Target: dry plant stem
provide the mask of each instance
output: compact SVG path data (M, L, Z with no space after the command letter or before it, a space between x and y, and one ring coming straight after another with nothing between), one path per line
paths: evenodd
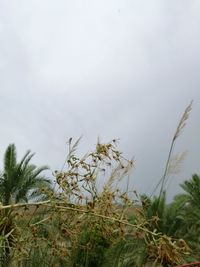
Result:
M37 222L33 224L30 224L30 226L33 226L38 225L50 219L50 217L49 217L42 219L42 220Z
M43 201L35 203L22 203L7 205L3 206L3 205L0 206L0 210L10 209L14 208L23 207L34 206L38 206L50 203L50 200L46 201Z
M41 202L33 203L28 203L8 205L4 206L0 206L0 210L16 208L22 207L35 206L45 206L51 208L56 208L60 210L60 211L64 210L63 211L69 210L78 212L83 213L87 213L92 216L101 218L117 222L131 227L134 227L145 232L150 234L154 236L158 236L160 234L158 233L152 232L145 228L139 225L132 224L117 218L107 216L92 212L88 210L79 209L77 208L67 207L55 205L57 203L53 203L51 204L50 200ZM32 225L43 223L41 222L48 220L48 218L46 218Z
M157 236L160 234L158 233L152 232L147 229L142 227L138 225L132 224L117 218L107 216L92 212L88 210L84 210L76 208L68 207L58 206L54 206L52 207L56 208L60 209L60 211L70 210L75 211L82 213L87 213L92 216L101 218L117 222L128 226L137 228L138 229L148 233L152 235ZM44 206L51 207L53 206L46 204L44 204Z

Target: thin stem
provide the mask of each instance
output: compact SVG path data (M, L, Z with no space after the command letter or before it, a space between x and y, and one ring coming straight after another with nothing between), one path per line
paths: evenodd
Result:
M22 207L35 206L43 205L51 202L50 201L50 200L46 201L43 201L35 203L22 203L7 205L2 206L4 205L2 205L0 206L0 210L4 210L14 208Z
M173 149L175 142L175 138L173 138L170 148L166 164L165 169L161 182L162 182L160 191L159 196L159 200L163 192L164 186L164 185L166 178L168 170L171 157Z
M60 211L64 210L63 211L69 210L78 212L83 213L87 213L92 216L101 218L117 222L131 227L135 227L136 228L152 235L157 236L160 234L158 233L152 232L149 230L139 225L129 223L126 221L112 217L107 216L86 210L81 209L77 208L62 206L56 205L56 203L51 203L49 199L48 201L44 201L35 203L22 203L10 205L2 206L0 206L0 210L8 209L25 207L32 206L44 206L52 208L56 208L60 210Z
M90 210L85 210L77 208L68 207L58 206L52 206L55 208L57 208L61 210L62 211L69 210L76 211L82 213L87 213L92 216L101 218L114 221L131 227L135 227L136 228L144 231L152 235L158 236L159 234L151 231L141 226L134 224L129 223L126 221L112 217L111 217L104 215L89 211ZM52 207L51 205L47 204L44 204L44 206Z

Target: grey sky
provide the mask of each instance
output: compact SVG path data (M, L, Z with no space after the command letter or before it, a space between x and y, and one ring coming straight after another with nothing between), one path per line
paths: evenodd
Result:
M82 150L88 150L95 142L98 134L104 142L118 136L121 140L120 147L127 157L135 156L136 164L131 183L140 191L149 192L161 177L172 136L182 113L191 100L194 100L193 108L189 122L177 144L175 152L189 151L188 155L179 176L173 177L169 187L170 196L177 192L179 183L189 177L195 172L200 173L200 128L199 124L200 108L200 77L199 73L200 57L200 16L200 2L196 0L159 1L109 0L81 0L5 1L1 0L0 5L0 112L1 133L0 144L1 159L6 146L11 142L15 142L20 157L28 148L36 152L35 163L40 164L49 164L53 170L61 167L65 156L67 139L72 136L76 138L83 134Z

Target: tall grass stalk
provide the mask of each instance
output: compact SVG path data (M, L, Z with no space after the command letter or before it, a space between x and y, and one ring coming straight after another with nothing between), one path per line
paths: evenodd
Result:
M189 117L190 112L192 109L192 105L193 101L191 101L189 105L186 108L178 124L178 126L172 139L168 155L164 171L163 175L156 186L152 193L152 195L154 194L160 185L161 184L159 195L159 199L160 199L163 193L166 180L168 173L169 168L171 159L173 152L174 147L177 139L180 135L184 128Z

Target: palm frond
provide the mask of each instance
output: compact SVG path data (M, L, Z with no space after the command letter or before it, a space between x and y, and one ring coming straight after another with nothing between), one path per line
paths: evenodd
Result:
M12 173L12 172L16 165L16 149L14 144L10 144L7 148L4 156L4 172L8 174Z

